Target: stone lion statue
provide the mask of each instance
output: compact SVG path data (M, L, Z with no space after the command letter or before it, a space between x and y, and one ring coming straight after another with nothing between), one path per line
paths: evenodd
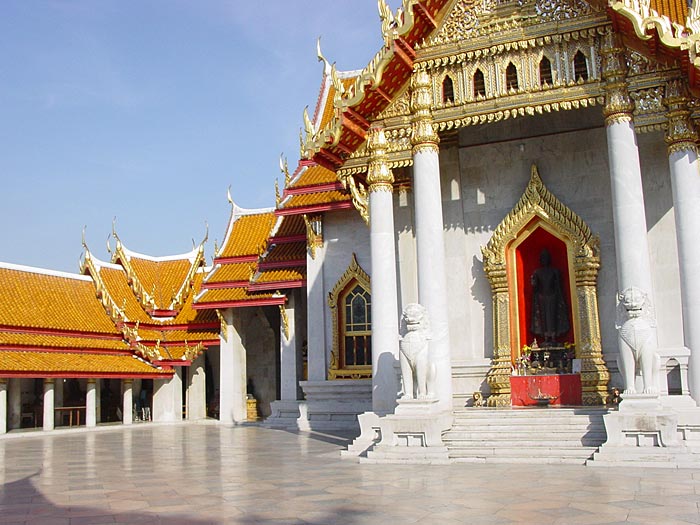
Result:
M649 298L646 293L635 287L629 287L618 294L617 317L617 326L621 342L618 363L625 385L624 393L632 394L636 393L635 379L637 372L641 371L643 383L643 394L658 394L658 371L660 359L657 350L657 344L655 330L655 317L653 307Z
M431 335L427 313L426 309L421 304L411 303L405 307L402 316L402 334L400 338L400 361L402 377L403 398L410 399L426 399L434 397L432 388L435 375L435 365L429 361L429 342Z

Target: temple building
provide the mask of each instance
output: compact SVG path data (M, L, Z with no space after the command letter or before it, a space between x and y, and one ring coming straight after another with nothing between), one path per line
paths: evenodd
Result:
M79 277L3 266L17 289L4 295L0 330L0 404L11 429L20 425L25 399L43 396L44 421L59 397L54 377L77 382L90 424L94 424L96 384L122 395L124 416L138 381L153 381L153 419L175 419L205 417L203 406L217 406L210 414L227 425L263 418L266 425L305 430L354 432L358 437L346 453L370 461L421 461L518 460L587 462L603 465L637 461L652 447L663 465L693 465L693 443L700 438L700 248L695 238L700 192L695 128L700 80L695 38L700 32L700 7L674 1L527 0L523 1L405 0L396 13L378 0L383 46L362 71L340 71L317 50L324 71L314 112L304 111L299 160L293 172L281 158L284 186L271 209L244 210L229 196L231 216L210 268L204 268L202 248L175 258L151 258L130 252L118 241L110 263L99 262L87 249ZM61 317L67 294L76 308ZM89 305L100 316L81 317Z

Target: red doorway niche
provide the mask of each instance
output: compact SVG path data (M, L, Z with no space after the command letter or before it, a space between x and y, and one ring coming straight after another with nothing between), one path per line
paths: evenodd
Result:
M572 313L571 286L567 246L566 243L536 223L540 221L536 219L523 230L532 232L515 248L515 257L517 288L517 318L518 322L517 331L519 338L519 345L512 354L514 359L520 355L523 345L531 345L535 337L531 330L530 321L532 313L532 285L529 277L540 265L540 255L543 249L547 249L550 253L551 259L551 266L558 269L561 273L563 293L566 301L570 324L570 331L558 337L560 342L574 342L574 319Z

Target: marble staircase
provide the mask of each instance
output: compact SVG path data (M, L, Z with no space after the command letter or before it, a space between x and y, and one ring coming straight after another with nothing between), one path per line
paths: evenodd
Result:
M603 418L608 409L593 407L563 408L525 408L464 408L455 411L453 428L443 434L443 441L448 449L451 462L498 463L555 463L584 464L607 439Z

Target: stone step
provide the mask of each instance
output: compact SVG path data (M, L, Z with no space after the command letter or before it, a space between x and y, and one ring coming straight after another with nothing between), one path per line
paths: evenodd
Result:
M530 424L523 422L519 424L513 424L509 422L489 422L469 424L459 423L453 424L453 429L471 431L481 429L485 431L518 432L536 431L538 430L542 432L575 431L597 430L604 431L605 427L603 423L583 421L578 423L570 423L555 421L545 423L533 422Z
M585 465L588 458L580 457L526 457L522 456L504 457L495 456L491 457L450 457L451 461L455 463L510 464L558 464Z
M492 418L496 417L513 419L526 418L543 418L580 417L584 416L601 417L608 413L608 409L512 409L465 408L454 411L455 418L471 419L476 418Z
M544 448L551 449L582 446L598 447L602 444L602 440L598 438L588 440L584 437L575 437L566 439L548 440L528 440L515 438L511 435L509 439L482 439L478 438L470 439L456 439L443 438L443 440L449 448L454 447L467 446L476 448L485 447L511 448L515 449L522 448Z
M532 458L555 457L581 457L590 458L598 448L591 446L577 446L547 447L525 446L519 447L515 446L505 447L453 446L448 446L449 454L450 458L461 457L528 457Z
M554 430L550 432L532 431L531 430L518 432L519 438L535 441L556 439L557 440L578 439L582 438L600 440L601 443L605 441L607 436L605 430L585 430L581 431L563 430ZM443 440L447 440L451 441L458 440L507 440L513 438L513 432L496 432L489 430L480 431L476 430L453 430L443 434Z

